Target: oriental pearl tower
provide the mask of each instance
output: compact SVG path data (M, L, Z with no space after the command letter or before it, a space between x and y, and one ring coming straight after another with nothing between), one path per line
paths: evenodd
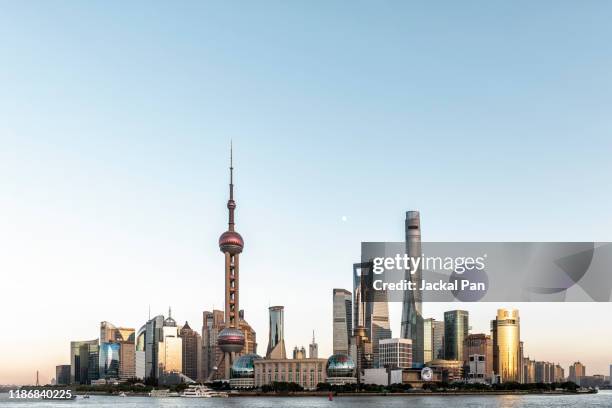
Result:
M245 337L239 326L239 256L243 249L244 245L243 239L239 233L235 231L234 214L236 206L233 196L233 150L230 146L230 173L229 198L227 205L229 212L228 230L222 233L219 239L219 247L225 258L225 328L218 334L217 343L224 353L223 356L225 371L225 379L230 379L230 368L235 360L237 354L243 350L245 343Z

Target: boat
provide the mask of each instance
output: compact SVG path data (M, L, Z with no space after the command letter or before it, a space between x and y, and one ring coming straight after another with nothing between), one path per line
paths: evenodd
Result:
M118 395L121 397L126 397L126 396L125 392L122 392Z
M150 397L168 397L169 391L168 389L162 389L160 390L152 390L149 394Z
M184 391L181 397L190 398L212 398L219 397L224 398L229 396L226 392L215 391L204 385L190 384Z

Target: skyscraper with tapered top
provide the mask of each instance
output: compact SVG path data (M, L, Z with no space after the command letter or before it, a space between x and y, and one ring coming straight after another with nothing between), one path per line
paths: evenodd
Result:
M230 369L235 359L237 354L243 350L245 342L245 337L243 333L240 329L239 320L239 258L244 246L244 242L241 236L235 229L235 221L234 214L236 207L236 203L233 195L234 191L233 178L233 149L230 145L230 171L229 198L227 205L229 213L228 226L228 230L221 234L219 241L219 247L225 258L225 328L218 335L217 342L224 354L223 358L224 362L225 379L230 379Z

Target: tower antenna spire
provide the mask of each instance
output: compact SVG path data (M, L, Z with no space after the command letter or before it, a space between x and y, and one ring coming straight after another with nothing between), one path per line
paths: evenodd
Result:
M234 189L233 178L233 143L230 139L230 182L229 186L230 192L230 196L227 205L229 211L229 215L228 226L229 231L234 231L234 211L236 207L236 204L234 200L233 193Z

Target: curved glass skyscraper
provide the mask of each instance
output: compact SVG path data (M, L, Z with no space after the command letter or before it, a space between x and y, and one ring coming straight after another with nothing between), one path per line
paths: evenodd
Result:
M519 311L515 309L511 310L503 309L498 309L496 319L491 322L491 328L493 339L493 366L494 374L500 376L502 382L521 382L520 373L520 324Z

